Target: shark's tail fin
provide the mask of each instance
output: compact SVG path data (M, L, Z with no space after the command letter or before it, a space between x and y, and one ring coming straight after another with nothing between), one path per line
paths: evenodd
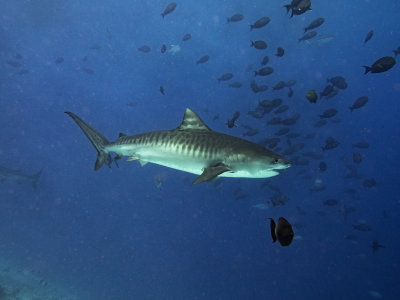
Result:
M41 169L39 172L31 176L32 180L32 185L35 190L36 190L37 186L37 182L41 175L42 171Z
M96 149L98 153L98 156L95 165L94 170L100 169L105 162L109 167L111 163L111 157L108 153L104 151L104 147L109 143L107 139L100 133L76 115L70 112L64 112L67 114L73 119L82 130Z

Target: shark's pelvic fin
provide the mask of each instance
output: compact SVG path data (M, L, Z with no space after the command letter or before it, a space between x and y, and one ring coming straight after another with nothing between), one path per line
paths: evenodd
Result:
M230 170L226 165L222 164L219 164L217 165L205 168L203 172L193 183L193 184L197 184L203 182L208 182L214 180L219 175Z
M96 149L98 153L98 156L95 165L94 170L100 169L105 162L110 168L112 159L110 155L104 151L104 147L109 143L107 139L99 132L84 121L76 115L70 112L64 112L67 114L73 119L82 130Z

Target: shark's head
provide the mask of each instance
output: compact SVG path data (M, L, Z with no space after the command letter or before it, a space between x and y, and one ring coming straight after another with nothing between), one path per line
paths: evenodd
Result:
M286 159L278 154L271 151L263 147L257 145L257 146L251 148L247 148L243 151L239 151L239 154L236 154L236 157L231 160L231 166L234 166L233 172L239 172L243 177L256 178L265 178L274 176L280 174L275 170L285 169L291 166L291 162Z

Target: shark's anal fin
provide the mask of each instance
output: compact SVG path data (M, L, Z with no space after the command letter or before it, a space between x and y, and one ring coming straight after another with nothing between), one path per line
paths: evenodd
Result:
M225 172L230 171L231 171L226 165L222 164L216 164L218 165L208 167L204 169L203 173L193 182L193 184L197 184L203 182L209 182L213 180L219 175Z

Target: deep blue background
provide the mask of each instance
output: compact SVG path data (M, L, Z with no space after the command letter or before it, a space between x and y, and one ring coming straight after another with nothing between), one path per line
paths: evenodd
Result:
M83 299L366 299L373 297L368 291L377 291L386 299L399 299L399 195L400 73L398 64L387 73L363 75L362 65L368 65L400 46L399 1L312 1L312 11L290 19L282 5L290 1L181 1L174 12L163 19L160 15L169 1L121 1L2 0L0 16L0 165L32 174L44 168L36 192L30 185L7 182L0 185L0 256L10 258L38 271L50 284L62 284ZM137 162L121 162L119 166L94 172L95 151L76 125L62 112L73 111L113 141L122 132L130 134L177 127L186 107L193 108L212 129L237 136L246 131L239 125L248 125L260 129L260 134L249 139L256 142L273 135L281 126L265 126L272 113L260 121L247 114L260 100L281 97L290 108L285 117L300 112L301 118L291 131L303 134L316 133L314 140L304 140L306 146L301 153L312 151L320 153L326 137L333 136L341 142L339 148L323 153L329 169L323 174L318 169L319 160L310 160L309 166L293 166L270 180L291 199L286 205L262 211L251 207L258 203L267 203L273 192L258 179L221 179L216 187L214 183L192 186L193 175L149 164L142 168ZM282 216L294 223L297 239L285 249L271 242L267 218ZM334 98L311 105L304 96L309 89L323 90L327 77L343 75L350 86ZM327 19L317 32L335 36L329 44L309 46L296 40L303 35L303 28L318 16ZM270 76L256 80L271 86L266 93L254 94L248 87L255 74L244 70L251 63L257 70L264 55L268 55L275 72ZM353 151L362 153L363 161L357 168L364 178L375 178L378 186L368 189L362 186L362 179L343 179L347 172L344 164L352 164ZM333 107L339 111L340 123L330 123L319 129L312 127L324 110ZM293 98L287 98L287 90L272 92L271 87L280 80L297 79ZM244 87L235 90L215 80L225 72L232 72ZM262 16L269 16L272 23L261 29L249 30L249 25ZM370 97L367 106L349 113L348 107L360 96ZM237 109L242 112L237 128L229 129L224 124ZM260 51L250 47L250 40L264 39L269 49ZM160 54L161 44L181 46L181 52ZM351 226L366 221L374 229L369 232L356 232ZM7 64L7 60L18 60L29 73L24 75L16 74L20 70ZM328 187L324 192L309 192L317 178ZM226 18L236 13L244 13L244 21L226 24ZM345 221L340 210L345 204L357 208ZM370 246L374 238L387 247L373 254ZM321 203L330 197L340 200L339 206L327 207ZM351 144L368 140L370 149L353 149ZM277 46L285 47L286 53L281 59L274 56ZM200 66L195 62L206 53L211 60ZM366 45L363 38L372 28L376 33ZM151 46L151 53L142 53L136 49L143 45ZM156 176L163 177L163 189L156 189ZM343 192L350 188L359 190L355 198ZM238 187L248 197L236 201ZM351 233L358 235L354 242L343 237ZM192 39L182 43L182 36L190 32ZM56 57L64 57L64 63L55 64ZM93 76L84 72L84 67L93 69ZM161 84L165 89L165 97L158 92ZM97 51L89 48L94 45L102 46ZM221 115L217 121L212 120L215 114ZM23 59L14 59L17 52Z

